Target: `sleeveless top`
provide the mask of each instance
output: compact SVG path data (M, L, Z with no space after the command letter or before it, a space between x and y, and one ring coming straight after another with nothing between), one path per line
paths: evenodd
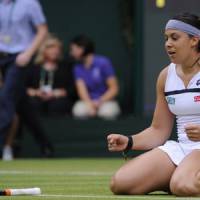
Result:
M165 86L165 97L167 101L169 109L176 117L178 140L178 141L182 143L193 143L197 144L198 143L200 144L200 142L195 142L190 140L189 139L186 134L185 130L185 126L188 124L199 124L200 126L200 72L199 72L193 76L188 85L186 89L184 83L181 78L177 75L176 69L176 65L172 62L168 67L168 72L166 81Z

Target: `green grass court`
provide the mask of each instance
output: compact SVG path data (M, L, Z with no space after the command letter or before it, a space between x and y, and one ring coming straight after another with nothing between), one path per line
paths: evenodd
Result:
M13 188L36 187L40 187L42 191L42 195L40 196L1 197L1 199L39 200L76 200L93 200L100 199L105 200L116 199L127 200L125 199L142 200L151 200L155 199L159 200L188 199L198 199L196 198L176 198L176 197L160 193L155 193L150 195L140 196L113 196L108 187L110 178L116 169L124 163L124 161L119 159L100 159L73 159L51 160L20 160L9 162L0 162L0 180L1 188Z

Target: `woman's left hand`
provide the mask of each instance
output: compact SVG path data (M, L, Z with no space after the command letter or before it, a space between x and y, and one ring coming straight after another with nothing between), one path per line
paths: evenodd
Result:
M200 141L200 125L194 124L187 124L185 127L185 131L189 139L193 141Z

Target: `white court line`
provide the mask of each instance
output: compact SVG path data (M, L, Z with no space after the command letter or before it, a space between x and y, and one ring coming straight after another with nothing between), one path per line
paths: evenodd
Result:
M198 199L200 198L196 198L188 197L187 198L181 197L172 197L174 196L167 197L163 197L155 195L138 196L119 196L99 195L52 195L45 194L41 195L38 195L38 196L50 198L56 198L54 197L63 198L72 198L70 199L76 198L80 198L86 199L84 198L91 199L123 199L148 199L153 198L151 199L166 200L175 200L173 199L179 200L177 199L183 200L187 200Z
M31 174L38 175L53 175L51 176L58 175L75 176L110 176L114 173L110 172L100 172L96 171L92 172L79 171L71 172L62 172L46 171L29 171L7 170L0 170L0 174L5 175L5 174L8 175L6 174L13 175L30 175L28 174L33 175Z

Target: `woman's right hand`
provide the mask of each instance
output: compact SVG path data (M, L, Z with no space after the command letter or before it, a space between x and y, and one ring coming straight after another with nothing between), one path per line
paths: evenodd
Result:
M115 152L116 151L121 151L125 150L126 146L127 148L128 141L128 137L120 134L111 134L107 136L108 147L109 151Z

